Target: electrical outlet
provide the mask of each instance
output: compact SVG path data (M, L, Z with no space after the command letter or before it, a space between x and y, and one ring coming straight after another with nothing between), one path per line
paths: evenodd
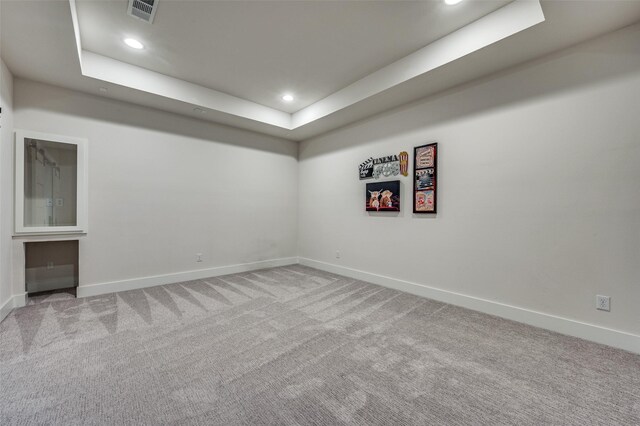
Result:
M340 252L341 251L336 251L336 259L339 259L341 255Z
M200 262L204 261L202 259L202 253L197 253L196 256L196 262Z
M610 311L610 298L609 296L597 295L596 298L596 307L598 310L609 311Z
M48 262L47 263L47 269L53 269L54 267L54 262L50 261Z

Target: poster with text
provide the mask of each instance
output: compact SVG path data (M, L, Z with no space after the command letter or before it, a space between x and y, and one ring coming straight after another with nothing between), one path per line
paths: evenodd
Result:
M424 145L426 146L417 147L415 150L415 168L417 169L430 167L434 167L435 162L436 150L436 144Z
M429 190L427 191L416 191L415 196L415 213L422 212L426 212L430 213L434 212L435 207L434 200L434 190Z

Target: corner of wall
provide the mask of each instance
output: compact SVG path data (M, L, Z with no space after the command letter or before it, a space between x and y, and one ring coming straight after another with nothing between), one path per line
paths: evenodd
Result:
M13 89L14 77L2 58L0 58L0 105L2 109L0 120L0 320L6 316L14 306L11 272L11 243L13 203L12 199L13 189L13 131L14 127L13 114Z

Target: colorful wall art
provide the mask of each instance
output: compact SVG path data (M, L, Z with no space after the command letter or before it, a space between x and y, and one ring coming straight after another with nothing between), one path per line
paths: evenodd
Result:
M400 211L400 180L396 180L392 181L369 183L366 184L366 191L365 195L366 199L366 211Z
M413 213L436 213L437 203L437 143L433 143L414 148L414 204Z

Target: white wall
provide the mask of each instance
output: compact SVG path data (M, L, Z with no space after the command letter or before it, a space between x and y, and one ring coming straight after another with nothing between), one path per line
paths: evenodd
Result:
M15 79L15 128L89 138L89 233L80 240L80 286L126 281L103 289L120 289L139 284L126 280L277 259L295 257L297 232L297 145L293 142L235 129L29 81ZM13 280L20 288L21 258L14 253L14 271L19 277ZM184 275L167 277L164 281L180 281ZM203 253L203 262L196 263L196 253ZM14 242L14 252L20 252L20 242ZM15 288L17 294L25 289Z
M11 287L11 243L12 217L13 147L13 76L3 61L0 60L0 104L2 108L0 137L0 321L8 312L9 306L5 306L10 300L13 293Z
M636 25L525 65L483 79L302 143L299 155L299 256L319 262L314 265L357 275L359 270L390 278L380 278L379 282L408 282L443 290L441 296L451 292L640 335L640 26ZM402 211L398 214L367 214L364 209L366 181L358 181L357 166L367 158L410 151L412 168L413 146L439 141L439 192L437 216L412 215L412 177L402 177ZM595 310L595 294L611 295L611 313ZM451 301L464 299L449 293ZM477 306L491 306L476 299ZM503 307L493 304L498 314Z

